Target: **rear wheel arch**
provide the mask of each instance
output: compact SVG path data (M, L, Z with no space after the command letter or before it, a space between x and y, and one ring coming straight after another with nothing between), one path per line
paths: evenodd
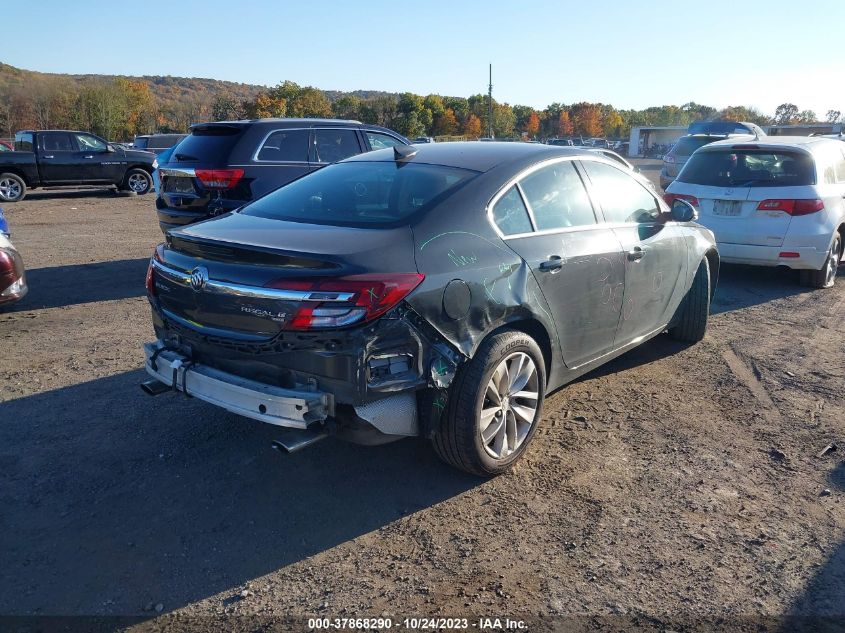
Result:
M843 223L837 228L837 232L838 232L841 238L840 245L840 259L844 253L845 255L845 223Z
M552 365L552 343L551 338L545 326L538 320L531 318L522 318L507 322L488 332L483 338L479 340L474 350L473 355L481 348L485 341L496 335L508 330L519 331L524 333L532 338L537 344L543 356L543 360L546 372L546 377L548 378Z
M34 185L28 176L24 172L23 170L13 167L4 168L0 168L0 172L5 173L13 174L19 178L23 181L27 188L34 188Z

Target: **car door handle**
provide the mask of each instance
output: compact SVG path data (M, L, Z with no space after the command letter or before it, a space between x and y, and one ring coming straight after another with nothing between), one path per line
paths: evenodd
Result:
M561 268L563 264L562 258L558 255L551 255L548 260L540 263L539 268L542 271L552 271L557 270Z
M627 252L627 259L630 261L638 261L642 259L645 254L645 250L638 246Z
M42 158L45 159L51 159L55 157L52 155L43 155Z
M91 155L87 155L82 157L85 159L91 159L94 157Z

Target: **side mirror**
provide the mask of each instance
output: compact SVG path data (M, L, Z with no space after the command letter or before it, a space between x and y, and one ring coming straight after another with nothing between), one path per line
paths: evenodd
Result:
M112 153L116 151L114 147L111 144L107 144L106 146L106 150L104 150L108 153Z
M699 216L697 209L689 202L679 198L675 198L672 203L670 214L673 221L685 223L697 220Z

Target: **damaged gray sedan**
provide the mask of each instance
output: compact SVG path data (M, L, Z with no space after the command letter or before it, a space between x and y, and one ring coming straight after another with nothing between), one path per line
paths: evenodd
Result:
M369 445L413 435L429 438L440 457L456 467L482 476L502 473L522 456L541 423L543 399L549 392L666 330L678 340L695 342L703 338L720 261L711 232L694 223L695 209L680 199L670 210L638 175L591 151L518 143L447 143L385 150L354 157L305 176L232 213L170 232L152 256L146 282L157 340L146 345L147 393L180 392L247 417L287 428L276 446L293 450L330 435Z

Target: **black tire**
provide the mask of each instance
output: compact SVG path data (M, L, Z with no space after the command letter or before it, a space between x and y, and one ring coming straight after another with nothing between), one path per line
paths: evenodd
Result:
M447 463L469 473L481 476L494 476L506 471L523 455L535 433L541 419L546 385L545 365L542 353L536 342L524 332L508 330L495 335L484 341L475 356L460 368L451 385L447 406L432 439L434 449L440 458ZM500 365L519 353L526 355L533 361L536 375L536 409L526 435L511 453L502 458L496 458L488 454L481 437L480 420L482 407L486 400L487 387Z
M18 202L24 199L26 195L27 189L25 182L17 174L11 173L2 173L0 176L0 202Z
M144 195L150 192L153 187L153 179L149 172L140 168L134 168L127 171L123 182L120 188L125 191L131 191L138 195Z
M826 260L820 270L804 270L800 271L800 280L803 285L818 289L829 288L834 286L836 276L842 253L842 236L837 231L833 237Z
M711 284L708 262L705 258L700 263L690 289L680 305L676 325L669 330L670 336L677 340L689 343L696 343L702 340L705 335L710 310Z

